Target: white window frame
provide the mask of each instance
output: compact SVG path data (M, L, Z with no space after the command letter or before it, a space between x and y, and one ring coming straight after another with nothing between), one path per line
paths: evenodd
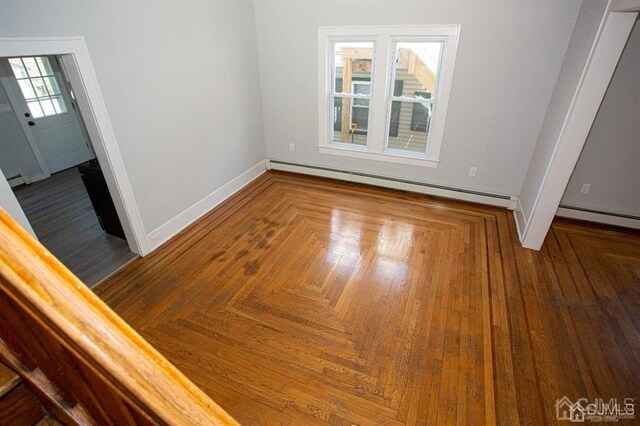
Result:
M326 27L319 27L318 32L318 55L319 73L318 96L319 153L337 155L437 168L439 160L460 29L460 25L429 25L425 26ZM443 43L436 87L436 91L433 95L434 110L430 125L426 153L387 149L389 127L390 123L391 103L393 99L393 89L395 50L395 43L407 41L437 41ZM333 43L343 41L374 41L371 78L371 92L369 104L369 124L366 146L333 141L333 88L334 58ZM410 102L421 101L417 99Z

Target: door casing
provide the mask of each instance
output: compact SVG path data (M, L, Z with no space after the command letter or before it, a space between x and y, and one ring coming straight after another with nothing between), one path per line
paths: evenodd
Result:
M97 157L100 162L108 187L121 222L131 251L143 256L149 253L150 247L140 214L103 98L85 41L83 37L0 37L0 57L35 56L60 56L63 66L74 89L74 93ZM14 206L17 201L13 192L7 193L3 185L0 185L0 205ZM24 223L27 217L23 215L15 218Z

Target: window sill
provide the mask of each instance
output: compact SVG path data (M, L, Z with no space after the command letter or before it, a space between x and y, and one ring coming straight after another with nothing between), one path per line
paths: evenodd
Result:
M353 146L349 145L344 147L337 144L326 146L319 146L318 150L322 154L336 155L373 160L411 165L434 168L438 168L439 160L430 159L426 154L412 153L407 153L399 151L385 151L381 153L370 152L365 146Z

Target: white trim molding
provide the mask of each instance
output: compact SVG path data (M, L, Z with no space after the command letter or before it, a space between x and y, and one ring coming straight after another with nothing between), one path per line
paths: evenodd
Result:
M515 222L520 243L522 243L524 232L526 228L526 218L520 199L518 199L514 210L514 214Z
M611 0L610 7L612 11L619 12L636 12L640 11L640 0Z
M413 181L404 180L386 176L382 176L352 171L341 170L275 160L267 160L267 169L283 171L333 179L393 189L444 198L505 208L512 210L516 208L517 197L505 195L487 193L460 188L450 187Z
M633 216L609 212L591 210L573 206L565 206L561 205L556 214L557 217L567 218L590 222L634 229L640 229L640 217Z
M439 155L443 137L450 91L460 30L460 25L432 25L410 26L358 26L318 27L318 151L323 154L337 155L436 168L439 163ZM431 99L418 99L393 95L396 47L399 42L428 42L441 43L442 47L438 64L436 88ZM387 147L392 102L424 102L433 104L433 114L428 134L425 152L411 152ZM334 80L334 46L335 42L372 42L371 93L366 95L347 93L335 93ZM367 138L366 145L338 142L333 140L333 100L336 98L369 99L369 108Z
M0 57L40 55L60 55L67 71L92 143L100 163L111 195L126 236L130 249L137 254L145 255L150 252L143 224L105 104L85 41L83 37L0 37Z
M30 176L25 173L21 173L21 174L17 176L12 179L8 178L7 179L9 183L10 187L14 188L15 187L23 184L28 185L33 183L44 179L48 177L43 174L39 174L34 176Z
M149 247L153 251L174 236L240 190L264 173L266 172L266 160L263 160L258 163L234 178L222 186L149 233L147 237Z
M576 164L620 57L637 17L636 13L613 12L609 3L592 46L571 103L565 115L563 124L555 143L552 154L539 187L537 187L531 210L520 219L516 216L516 221L524 219L524 224L519 222L520 237L523 247L535 250L540 249L558 209L563 195Z
M331 144L328 146L319 146L319 153L324 154L340 155L344 156L397 163L435 168L439 165L439 161L431 160L425 155L397 154L388 151L383 153L379 153L371 152L365 147L362 149L351 147L344 147L340 145L347 145L345 144Z

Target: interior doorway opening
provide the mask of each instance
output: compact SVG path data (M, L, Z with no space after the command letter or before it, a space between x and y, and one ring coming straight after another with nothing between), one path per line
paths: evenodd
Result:
M0 57L0 126L2 130L0 137L0 167L38 239L73 272L89 286L95 285L127 263L136 256L130 249L79 107L62 57L57 55Z

